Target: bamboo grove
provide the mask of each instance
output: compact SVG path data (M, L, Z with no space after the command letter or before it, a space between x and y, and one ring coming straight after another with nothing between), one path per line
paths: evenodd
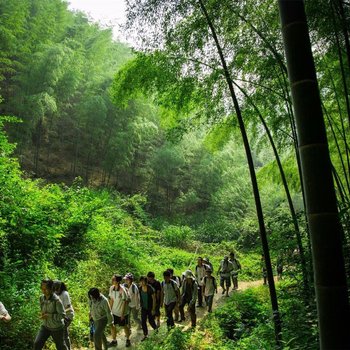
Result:
M280 311L279 293L275 285L273 265L278 256L283 255L305 310L313 310L307 315L318 321L317 335L321 349L342 349L350 347L348 338L349 314L347 283L350 278L350 150L349 146L350 110L349 88L350 64L350 3L341 0L295 1L139 0L127 0L127 22L123 29L130 39L134 48L113 39L111 28L102 28L82 13L69 11L67 2L59 0L0 0L0 113L5 134L0 133L7 171L12 153L17 157L27 179L42 178L49 182L107 190L129 198L125 206L145 224L156 230L184 225L189 228L187 239L213 244L229 241L244 252L264 254L268 275L269 293L276 348L283 348L288 340L285 319ZM2 250L0 267L4 271L19 257L12 250L21 235L26 230L12 232L8 208L1 213ZM64 230L57 237L57 247L75 240ZM15 188L5 175L1 186ZM4 141L7 137L16 147ZM2 198L5 204L11 196Z

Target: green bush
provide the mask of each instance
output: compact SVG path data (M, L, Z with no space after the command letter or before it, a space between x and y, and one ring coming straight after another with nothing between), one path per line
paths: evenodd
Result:
M153 333L149 339L138 346L138 349L143 350L189 350L189 343L191 335L191 332L184 332L178 327L176 327L168 333L165 329L161 329L157 335Z
M187 226L176 226L170 225L168 226L162 230L161 236L161 240L164 245L171 247L184 248L189 244L187 243L193 239L193 232L191 228Z

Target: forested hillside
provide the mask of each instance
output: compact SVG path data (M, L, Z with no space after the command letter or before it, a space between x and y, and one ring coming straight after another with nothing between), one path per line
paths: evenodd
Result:
M125 134L136 116L129 117L132 112L122 112L112 105L107 92L115 71L130 57L130 50L123 44L112 41L112 29L102 29L96 24L91 23L83 13L74 14L68 11L66 2L53 0L54 1L1 1L2 20L1 25L1 94L4 102L1 106L1 113L14 115L22 119L22 123L10 129L11 138L18 144L17 153L21 158L21 164L31 175L69 183L78 175L82 175L86 182L107 183L113 171L113 165L117 160L112 156L117 148L124 144ZM123 152L125 159L118 159L119 163L128 161L128 155ZM101 144L101 135L105 136Z
M38 316L41 279L47 277L67 281L76 312L70 333L75 347L87 346L87 291L96 285L107 295L112 274L131 272L137 277L153 270L160 279L164 270L173 267L178 275L189 268L194 269L197 255L210 256L217 272L221 258L232 250L236 252L242 264L241 280L262 279L262 267L267 269L268 286L232 294L227 303L204 319L197 332L176 329L138 345L139 349L213 349L264 349L311 349L326 348L319 340L320 313L320 295L314 281L321 276L330 290L340 282L331 277L350 278L349 245L350 162L349 149L350 107L348 89L350 72L349 3L338 1L306 1L306 15L317 76L325 128L312 127L315 111L306 92L297 99L290 91L291 72L290 53L281 32L284 0L279 6L273 1L139 1L127 0L127 24L124 30L135 42L134 48L113 39L111 30L91 21L85 13L69 11L65 0L0 0L0 301L5 304L13 317L10 324L0 324L0 349L31 349L40 323ZM336 196L335 232L328 224L319 225L318 236L310 225L310 215L318 204L310 205L310 193L323 192L323 186L332 175L331 186ZM307 162L301 151L312 146L302 143L319 131L326 153L329 148L331 173L322 178L323 169L319 170L317 184L310 180L306 167L321 156L317 151ZM326 257L327 244L319 245L319 236L330 240L330 252L338 244L344 253ZM275 285L274 274L277 261L283 261L284 278ZM344 270L334 271L323 262L328 259L343 265ZM299 116L303 107L310 125L301 129ZM296 52L298 48L299 33L291 41ZM304 11L303 1L294 1ZM324 128L329 141L320 134Z

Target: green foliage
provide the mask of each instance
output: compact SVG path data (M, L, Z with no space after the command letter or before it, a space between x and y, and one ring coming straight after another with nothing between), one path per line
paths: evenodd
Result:
M39 176L49 171L53 177L58 177L71 181L79 174L88 183L93 166L98 166L106 172L105 178L113 174L114 170L109 161L110 154L116 151L112 139L123 132L119 124L124 118L112 104L109 97L108 89L117 68L128 60L131 55L129 48L120 43L113 41L111 30L105 30L90 22L85 15L68 11L66 2L59 0L15 0L10 4L0 1L0 10L1 56L0 86L2 98L2 113L17 116L23 120L22 125L9 126L10 135L19 143L18 153L22 154L22 161L27 169ZM101 135L109 135L108 140L101 141ZM86 167L85 171L80 170Z
M288 173L288 184L291 190L298 192L300 191L300 181L298 172L297 167L291 155L288 153L282 161L284 170L287 175ZM281 180L277 165L275 161L274 161L267 164L259 170L258 177L262 184L266 185L272 181L276 184L281 185Z
M233 121L231 118L228 118L223 124L219 124L212 129L211 129L206 138L204 142L207 147L213 152L223 149L226 144L230 141L231 137Z
M193 232L190 227L186 226L177 226L171 225L163 229L161 237L161 240L163 244L170 247L185 248L188 244L193 238Z
M251 332L249 331L261 323L265 323L267 319L268 307L266 299L264 303L262 303L263 298L266 298L266 293L261 294L257 294L250 290L244 292L245 295L239 294L233 298L233 300L228 303L222 308L216 311L215 315L219 323L225 334L225 336L231 339L238 340ZM264 293L264 290L260 291ZM265 336L264 338L269 338Z
M221 306L205 319L202 326L206 333L191 337L191 343L196 343L196 338L201 339L202 346L194 347L196 349L211 349L210 345L207 345L207 338L220 349L243 349L247 350L262 349L267 349L271 350L275 348L271 313L269 303L268 289L262 286L261 287L251 288L232 295L228 302ZM317 349L318 347L316 335L317 331L315 310L306 308L298 299L297 289L295 283L289 280L278 284L277 291L280 298L280 311L282 315L283 348L290 349ZM232 342L227 340L232 338Z
M146 341L137 346L142 350L150 350L154 349L159 350L175 350L179 349L181 350L185 350L189 349L189 340L191 335L190 332L183 332L180 328L176 327L176 328L166 333L162 330L159 331L158 334L154 334Z
M143 208L146 202L145 198L139 195L129 197L103 190L92 190L82 186L82 181L78 178L71 187L47 184L23 178L16 159L10 158L13 147L8 143L5 135L1 131L0 138L2 152L0 160L0 201L1 206L0 217L1 246L0 261L0 298L14 317L14 321L0 331L1 338L6 332L6 349L27 348L32 342L41 322L38 318L38 299L40 292L40 280L45 277L62 279L66 282L77 314L71 328L72 337L76 343L82 345L87 343L87 299L86 294L89 288L96 286L107 294L112 274L132 271L137 278L142 274L153 271L160 277L163 271L170 267L174 268L177 274L181 274L193 261L192 253L174 248L174 243L181 247L186 240L190 240L193 231L188 227L167 226L164 236L172 247L165 247L163 242L159 242L159 238L162 234L144 225L150 219ZM24 327L23 323L30 323Z
M216 270L223 255L235 251L242 265L241 280L260 279L259 253L243 255L239 248L242 241L229 241L216 244L204 244L204 232L186 225L178 225L161 222L151 228L153 218L146 212L147 198L141 195L126 196L115 192L85 188L82 179L77 178L72 186L46 184L41 180L24 179L16 159L10 157L14 148L8 141L5 134L1 131L0 138L2 152L0 160L1 228L0 282L3 287L0 292L0 297L16 320L0 330L1 337L6 332L6 349L26 348L33 340L40 323L37 317L40 279L45 277L58 278L66 281L77 315L71 327L71 333L75 343L80 346L87 345L87 290L93 286L99 287L107 295L112 274L132 271L137 277L153 270L159 277L166 268L173 267L177 276L189 268L193 269L198 255L208 256ZM213 314L198 333L183 332L178 328L166 335L158 335L143 344L144 348L161 349L178 348L213 349L213 342L209 339L215 339L217 349L227 350L239 346L244 349L263 348L269 349L273 338L269 314L270 310L266 288L261 288L258 293L251 292L235 293L233 300ZM298 332L298 338L286 338L286 346L301 344L308 336L310 347L314 346L316 334L315 315L312 309L306 316L303 309L296 306L300 298L294 285L286 284L284 309L298 311L304 314L312 325L312 331L295 329L290 324L291 334ZM274 217L270 224L271 231L275 232L279 226L282 233L290 230L289 220L277 192L267 205L269 215ZM184 142L182 146L185 151L184 163L189 159L200 169L197 158L198 146ZM272 234L271 238L272 246L277 248L281 238ZM247 218L242 224L234 226L241 238ZM203 166L203 178L195 181L204 184L206 180ZM228 169L224 169L227 177L235 175ZM227 149L218 154L224 159L227 155ZM219 226L213 222L212 231L218 230ZM253 221L247 231L254 232ZM23 330L23 321L31 324ZM294 288L296 295L288 294ZM197 243L193 238L203 238Z
M298 301L300 297L296 282L292 279L285 279L278 284L278 292L280 300L280 307L282 315L285 346L288 349L299 349L297 350L315 349L319 349L318 338L318 334L317 315L316 308L314 304L307 305Z
M172 332L170 336L166 338L163 346L162 347L163 349L172 350L184 350L188 349L188 342L189 334L187 333L182 332L179 328L175 328Z
M130 100L136 99L140 96L155 97L156 103L164 109L164 112L168 110L176 112L176 120L182 116L187 115L197 106L193 103L196 98L196 92L197 86L195 76L182 78L184 79L179 82L179 75L177 71L182 66L177 62L170 62L163 52L158 51L151 54L138 53L132 60L124 65L117 73L114 80L111 91L113 100L119 107L124 108L128 106Z
M15 147L0 130L0 297L13 315L15 321L0 330L0 338L6 333L5 349L26 348L40 325L36 316L40 278L47 276L66 280L78 315L72 326L72 336L79 345L87 344L86 290L97 285L106 294L112 273L131 271L137 276L153 269L159 277L167 267L174 267L177 274L194 265L197 255L208 255L216 267L224 254L232 250L237 252L243 268L240 279L260 279L260 239L246 161L231 106L227 98L227 88L208 27L198 7L187 1L128 1L129 16L133 29L150 25L153 29L143 31L144 43L150 51L132 55L128 47L112 40L111 30L90 22L85 14L68 12L66 0L0 0L0 91L1 112L21 119L23 123L9 123L9 118L3 119L11 139L18 143L17 153L28 174L24 175L12 154ZM235 86L242 92L238 96L251 143L255 149L254 161L257 170L273 263L282 254L287 274L293 282L283 282L279 291L284 315L286 349L315 349L317 332L315 310L303 308L295 281L300 281L299 265L294 229L281 187L280 174L267 146L266 134L257 115L257 109L266 121L280 153L297 212L304 246L308 246L292 132L293 125L276 7L274 1L241 1L210 1L205 4L217 30ZM338 49L335 45L334 34L341 32L341 20L333 21L328 1L322 6L311 0L307 5L322 96L326 117L332 161L338 177L337 189L345 225L349 200L347 157L348 149L347 114L339 65ZM271 349L273 339L265 289L254 293L244 293L207 320L208 331L202 329L194 335L176 330L156 339L141 346L148 349L184 348L199 349ZM65 181L73 186L51 185L42 180L30 180L28 175L41 176L53 182ZM98 189L99 185L108 186L109 190Z

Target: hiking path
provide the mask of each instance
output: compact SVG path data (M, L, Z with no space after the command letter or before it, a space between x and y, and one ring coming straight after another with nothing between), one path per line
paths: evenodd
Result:
M140 343L143 337L142 329L138 329L136 325L132 323L130 340L131 342L131 346L127 348L125 347L126 339L124 334L124 330L121 328L118 329L117 337L118 345L108 348L112 350L127 349L136 349ZM239 288L236 290L230 290L229 296L233 294L252 287L256 287L263 284L263 280L245 282L247 281L239 281ZM213 307L213 311L227 300L227 296L222 294L222 288L218 286L218 293L214 294ZM204 307L196 307L197 325L199 324L204 316L208 314L207 309L204 305ZM187 312L185 312L186 320L180 323L175 322L175 326L185 330L189 329L191 326L190 318ZM166 320L164 314L164 310L163 308L161 318L161 326L159 332L166 331ZM94 349L93 343L89 343L89 347L73 347L72 350L83 350ZM148 323L149 335L151 336L154 331ZM111 339L109 334L107 338L109 342ZM109 331L106 327L106 333Z

